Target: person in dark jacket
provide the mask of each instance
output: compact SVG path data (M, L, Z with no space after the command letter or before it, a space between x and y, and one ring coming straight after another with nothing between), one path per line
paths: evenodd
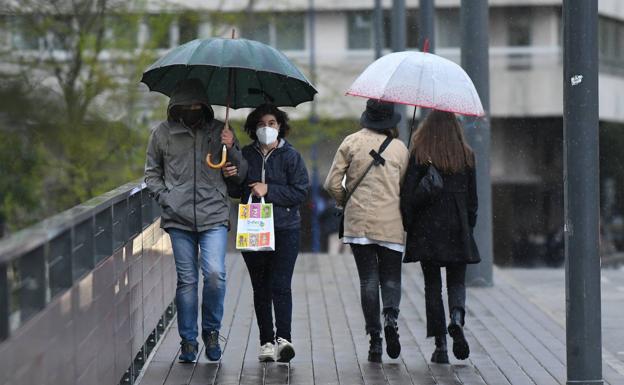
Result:
M447 329L453 340L453 353L457 359L466 359L469 355L469 347L463 332L465 313L465 280L466 264L479 263L480 259L473 236L477 213L477 202L474 155L465 140L462 128L453 113L436 110L432 110L413 136L411 152L406 178L401 191L401 211L405 228L407 232L406 251L403 262L420 262L424 274L427 324L427 337L435 337L435 350L430 361L438 363L448 363L446 340ZM428 200L417 199L416 189L431 164L438 170L443 180L443 190ZM451 322L446 326L442 297L441 267L446 267L448 301Z
M300 244L300 229L301 221L299 207L306 200L309 184L308 174L302 157L284 138L289 130L287 114L271 104L264 104L252 111L247 118L244 128L254 143L244 147L242 151L249 167L246 180L243 184L241 202L247 202L251 194L256 200L264 196L265 202L273 204L275 236L275 251L242 252L243 256L248 269L252 284L254 296L254 306L260 334L260 361L268 361L289 362L295 355L291 337L292 303L291 282ZM227 167L225 172L228 176L236 171L236 167ZM274 309L275 315L275 330L272 315Z
M147 149L145 169L145 181L148 189L162 208L161 225L167 232L171 239L177 274L176 302L179 333L181 338L181 352L179 359L183 362L195 362L197 358L198 344L196 340L198 336L198 271L201 267L203 278L202 307L202 336L206 347L205 352L208 359L215 361L220 358L219 331L223 314L226 274L224 261L229 223L229 202L226 183L230 181L235 185L242 182L246 176L247 166L233 132L224 128L224 124L215 119L204 88L199 79L188 79L179 84L171 97L167 111L168 119L158 124L151 132ZM226 179L221 170L208 167L205 161L207 153L221 154L223 143L227 146L227 158L231 164L236 166L237 172Z

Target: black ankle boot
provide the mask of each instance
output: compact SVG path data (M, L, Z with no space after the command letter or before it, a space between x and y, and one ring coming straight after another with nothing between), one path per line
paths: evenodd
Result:
M389 312L384 315L385 321L384 328L384 332L386 340L386 351L389 357L394 359L399 357L401 351L401 347L399 339L398 329L397 318L396 314Z
M379 333L375 333L370 335L370 342L368 356L368 362L375 362L379 363L382 362L382 339Z
M448 354L447 349L446 335L435 336L435 344L436 348L431 357L431 362L433 363L448 364L449 362Z
M453 340L453 350L454 356L458 359L463 360L468 358L470 353L468 342L465 338L463 330L465 309L456 307L451 310L450 317L450 323L448 326L448 330L449 334Z

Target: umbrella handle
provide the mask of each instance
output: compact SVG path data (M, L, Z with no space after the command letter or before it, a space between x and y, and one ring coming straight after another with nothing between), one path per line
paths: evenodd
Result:
M227 149L226 145L223 145L221 157L221 159L219 163L215 164L211 162L211 155L209 152L206 157L206 162L209 167L214 169L218 169L222 168L225 164L227 159Z

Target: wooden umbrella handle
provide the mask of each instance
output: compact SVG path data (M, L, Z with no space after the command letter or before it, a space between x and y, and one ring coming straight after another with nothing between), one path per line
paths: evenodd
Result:
M215 164L211 162L211 155L209 152L206 157L206 162L209 167L214 169L218 169L222 168L225 164L227 159L227 149L226 145L223 145L221 157L221 159L219 163Z

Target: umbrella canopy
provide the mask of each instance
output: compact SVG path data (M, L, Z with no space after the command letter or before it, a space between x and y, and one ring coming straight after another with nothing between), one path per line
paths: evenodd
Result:
M421 52L406 52L390 53L380 58L368 66L364 72L353 83L346 93L351 95L447 111L466 115L481 116L485 114L477 92L471 80L464 70L454 62L433 54Z
M141 82L145 83L151 90L170 96L179 81L188 78L197 78L201 80L207 91L210 103L216 105L229 106L233 108L255 107L268 101L277 106L295 106L303 102L312 100L317 91L301 72L279 51L256 40L213 38L203 40L199 39L188 42L172 50L149 67L144 73Z

